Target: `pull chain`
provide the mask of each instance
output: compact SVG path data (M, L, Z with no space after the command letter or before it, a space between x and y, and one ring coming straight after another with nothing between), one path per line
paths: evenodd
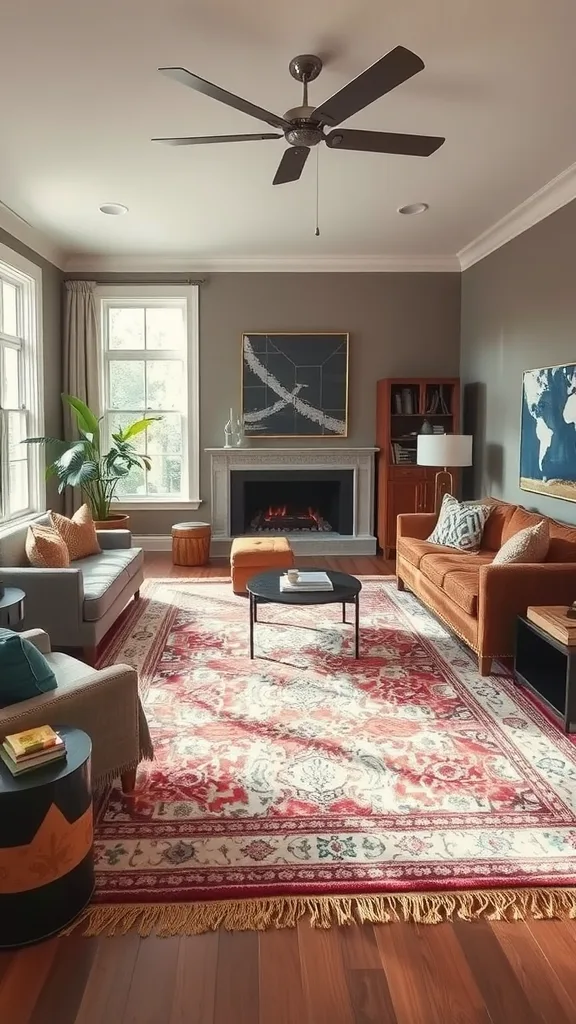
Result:
M319 148L317 145L316 150L316 182L315 205L315 237L320 237L319 220Z

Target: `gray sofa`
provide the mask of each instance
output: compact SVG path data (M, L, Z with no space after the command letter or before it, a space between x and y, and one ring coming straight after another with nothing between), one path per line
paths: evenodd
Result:
M25 544L28 524L8 528L0 534L0 576L4 585L22 588L26 595L24 629L40 628L48 633L54 646L82 648L86 659L92 663L96 647L131 598L138 595L143 578L143 551L131 546L131 533L127 530L109 530L97 531L102 553L74 561L69 568L47 569L30 567L27 563ZM33 520L40 525L50 525L49 513Z

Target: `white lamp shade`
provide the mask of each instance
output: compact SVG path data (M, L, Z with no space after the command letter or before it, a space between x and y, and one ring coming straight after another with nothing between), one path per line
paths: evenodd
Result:
M472 435L452 434L419 434L417 438L417 464L425 466L446 467L462 467L472 465Z

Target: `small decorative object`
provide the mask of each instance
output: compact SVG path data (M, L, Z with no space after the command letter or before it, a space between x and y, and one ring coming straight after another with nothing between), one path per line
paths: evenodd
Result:
M204 565L208 563L210 554L211 532L210 524L203 522L183 522L174 525L171 530L172 538L172 560L174 565L194 566Z
M301 334L263 333L244 334L242 340L242 414L246 436L258 437L347 436L348 378L349 335L345 333L310 333Z
M453 434L429 435L419 434L417 440L417 464L424 466L442 467L441 471L437 472L435 480L435 511L439 512L445 493L452 494L454 486L453 476L448 467L463 467L472 465L472 435Z
M234 440L236 447L240 447L244 444L245 436L243 419L242 415L235 418Z
M522 490L544 494L576 502L576 426L574 412L574 393L576 389L576 364L569 364L525 371L523 375L520 457L520 486Z
M111 514L110 509L119 482L134 469L150 470L151 462L148 456L138 454L142 447L134 445L134 439L145 432L152 424L162 418L158 416L141 418L111 434L111 442L107 451L102 451L101 418L97 416L81 399L69 395L62 395L62 400L70 409L75 418L79 437L72 441L62 441L49 437L26 438L23 443L45 445L52 461L47 467L46 476L56 476L58 480L58 492L62 493L66 487L79 488L88 504L97 529L128 528L130 518L124 514Z
M224 430L225 441L224 446L225 448L229 448L233 447L234 443L234 420L233 411L231 407L229 419L225 425Z
M567 617L572 619L576 619L576 602L575 600L568 608L567 613Z
M299 577L299 570L295 568L291 568L286 571L286 575L288 579L291 584L297 584Z
M433 429L431 424L428 419L424 419L420 428L419 433L422 435L429 435L433 433Z

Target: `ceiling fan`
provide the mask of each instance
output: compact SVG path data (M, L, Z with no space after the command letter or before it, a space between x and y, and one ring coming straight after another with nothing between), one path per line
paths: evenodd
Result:
M285 151L273 180L274 185L295 181L300 178L311 148L323 140L329 148L402 155L430 156L446 141L440 137L348 129L324 130L333 128L424 69L425 65L421 58L403 46L397 46L315 109L308 104L308 84L318 77L323 66L320 58L310 54L296 56L289 64L290 75L304 86L302 104L287 111L282 117L229 92L180 67L164 67L158 69L164 75L281 130L290 147ZM153 139L152 141L175 146L278 139L283 136L274 132L236 135Z

